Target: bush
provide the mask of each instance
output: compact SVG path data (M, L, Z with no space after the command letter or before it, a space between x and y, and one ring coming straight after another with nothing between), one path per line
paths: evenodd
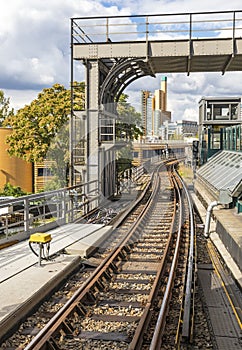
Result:
M19 197L25 195L27 195L27 193L22 190L19 186L14 186L9 183L6 183L3 189L3 190L0 191L0 196L10 196Z

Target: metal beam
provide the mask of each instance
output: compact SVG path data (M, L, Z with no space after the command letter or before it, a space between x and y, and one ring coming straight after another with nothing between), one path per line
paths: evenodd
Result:
M241 70L242 64L242 38L235 38L231 48L231 38L211 38L209 39L176 40L170 41L161 40L149 43L150 49L148 61L146 54L146 43L134 42L112 43L107 43L95 44L95 49L93 49L93 44L74 45L74 59L105 59L109 58L116 59L122 58L128 60L143 60L149 75L166 72L192 72L223 71L226 67L226 70L233 71ZM228 57L235 53L232 47L236 48L236 65L232 62L227 66ZM190 64L193 59L196 65ZM208 64L208 59L213 65Z

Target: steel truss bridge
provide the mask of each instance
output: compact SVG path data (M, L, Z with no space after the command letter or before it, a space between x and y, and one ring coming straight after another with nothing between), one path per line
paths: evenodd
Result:
M146 76L154 77L158 73L173 73L213 72L242 71L242 11L225 11L219 12L184 13L147 15L71 18L71 79L72 91L71 148L72 183L98 181L102 193L106 196L112 195L115 191L115 154L117 147L117 139L115 135L115 122L117 118L116 109L120 96L127 86L137 79ZM84 111L79 111L73 101L78 91L73 81L79 81L80 64L85 65L86 75L86 105Z

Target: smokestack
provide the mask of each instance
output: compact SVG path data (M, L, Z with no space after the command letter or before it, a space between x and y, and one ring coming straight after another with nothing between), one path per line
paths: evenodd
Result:
M161 83L162 99L162 110L165 111L167 110L167 77L162 77Z

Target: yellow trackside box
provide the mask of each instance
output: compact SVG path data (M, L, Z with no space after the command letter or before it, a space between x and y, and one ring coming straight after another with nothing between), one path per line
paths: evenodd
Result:
M51 239L52 239L50 234L42 233L36 233L31 235L29 241L35 243L47 243L51 241Z

